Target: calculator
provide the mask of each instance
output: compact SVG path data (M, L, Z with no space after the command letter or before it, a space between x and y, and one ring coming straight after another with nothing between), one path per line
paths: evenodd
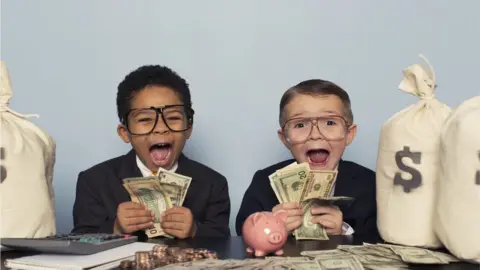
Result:
M71 233L69 234L58 235L42 238L1 238L0 241L1 245L15 250L20 250L33 251L45 253L81 255L89 255L138 241L136 236L119 234L104 234L100 233L90 234L79 234Z

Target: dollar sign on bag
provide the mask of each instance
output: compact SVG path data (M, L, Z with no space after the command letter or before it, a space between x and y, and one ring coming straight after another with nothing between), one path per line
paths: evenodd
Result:
M414 168L408 166L403 163L402 158L410 158L414 164L420 164L421 158L421 152L411 152L409 146L404 146L403 150L396 152L395 158L397 165L399 169L408 173L411 174L412 178L410 180L402 178L401 172L397 172L394 177L394 185L399 185L403 186L404 192L408 193L412 190L419 187L422 182L422 176L419 171Z
M3 163L2 163L0 167L0 183L4 183L2 182L6 179L7 173L6 169ZM2 160L2 162L5 158L5 151L3 147L1 147L0 150L0 160Z
M476 175L475 184L480 186L480 170L477 170ZM478 155L479 161L480 163L480 151L478 151Z

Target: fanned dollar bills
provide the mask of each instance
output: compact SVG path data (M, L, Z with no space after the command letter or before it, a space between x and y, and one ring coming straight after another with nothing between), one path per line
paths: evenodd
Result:
M358 246L340 245L336 249L328 250L302 251L300 257L285 257L275 256L262 259L226 260L213 260L211 259L172 264L162 267L162 269L283 269L294 270L298 269L343 270L361 270L365 269L376 270L378 269L385 270L409 269L409 264L429 264L440 265L460 261L455 257L448 254L430 250L413 247L379 244L366 244Z
M294 233L297 240L327 240L329 239L325 229L319 224L311 222L312 217L311 208L318 205L330 205L341 201L352 200L350 197L333 197L331 196L337 175L337 171L325 170L310 170L308 163L299 164L295 162L277 171L269 176L271 186L276 196L280 203L291 202L297 202L301 204L304 212L302 224Z
M164 233L160 225L160 216L162 212L174 206L182 206L191 181L190 177L185 176L167 171L160 171L158 176L127 178L123 180L123 185L130 195L132 201L142 204L147 206L149 210L153 211L155 214L154 224L153 228L147 229L146 233L149 238L160 236L172 237Z
M310 257L318 262L328 258L334 258L343 260L337 264L349 266L341 269L407 269L409 264L447 264L451 262L459 262L457 258L449 254L444 253L421 248L405 246L381 244L370 244L364 243L363 246L353 245L339 245L337 249L331 250L303 251L300 255ZM355 261L360 262L360 266L356 265L350 258L347 262L346 257L355 258Z

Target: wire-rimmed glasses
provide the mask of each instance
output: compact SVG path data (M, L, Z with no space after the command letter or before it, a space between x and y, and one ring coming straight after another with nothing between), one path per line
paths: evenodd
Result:
M346 137L349 126L348 122L344 117L336 115L328 115L330 116L312 117L301 117L289 119L282 127L284 133L287 140L292 143L301 143L306 142L312 132L314 126L318 127L318 130L325 140L340 140Z

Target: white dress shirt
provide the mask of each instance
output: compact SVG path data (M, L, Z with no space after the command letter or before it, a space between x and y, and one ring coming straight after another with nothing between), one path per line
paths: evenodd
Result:
M166 171L166 170L160 167L156 173L154 173L150 170L147 167L140 159L137 155L136 157L136 160L137 166L141 172L143 176L144 177L153 176L157 176L160 171ZM167 171L174 172L177 170L178 166L178 160L171 169Z

